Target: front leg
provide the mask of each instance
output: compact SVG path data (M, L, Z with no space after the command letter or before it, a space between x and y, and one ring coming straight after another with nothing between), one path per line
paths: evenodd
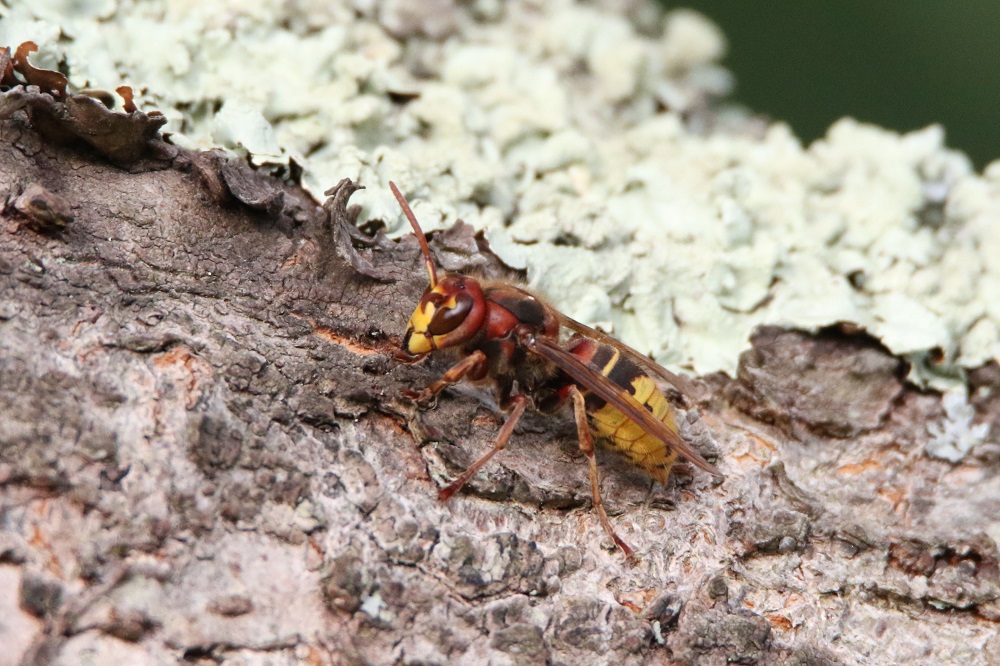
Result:
M404 391L405 396L412 399L419 404L427 403L446 387L461 380L467 375L471 375L476 378L480 378L485 375L487 357L482 351L476 350L453 366L439 379L421 391Z

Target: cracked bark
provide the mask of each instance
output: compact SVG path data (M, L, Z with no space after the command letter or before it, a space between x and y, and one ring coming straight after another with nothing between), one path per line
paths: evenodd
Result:
M982 530L981 517L1000 513L997 455L989 446L958 466L923 456L927 422L942 416L940 398L905 384L903 364L866 336L765 329L757 333L736 378L705 377L704 398L683 427L696 446L721 453L725 484L683 468L662 488L610 456L602 456L603 484L612 519L643 560L630 568L606 541L589 507L589 488L569 417L527 416L508 449L448 505L436 502L436 485L485 452L501 420L488 401L462 387L444 393L434 409L419 412L397 398L403 388L424 386L449 364L447 358L412 367L395 364L390 355L426 280L413 237L395 243L357 230L347 181L320 207L300 190L212 154L186 154L162 143L134 113L125 122L134 130L109 150L75 140L73 104L22 89L0 105L0 195L8 203L0 217L0 613L0 663L76 663L86 655L100 662L160 663L207 658L326 663L555 663L802 664L926 662L997 663L1000 602L997 544ZM458 226L431 241L446 269L510 274L468 227ZM993 365L972 374L979 416L1000 430L999 375Z

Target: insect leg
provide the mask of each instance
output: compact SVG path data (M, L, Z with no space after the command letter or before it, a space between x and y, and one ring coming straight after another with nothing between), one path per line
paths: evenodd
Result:
M528 404L528 399L521 394L510 399L513 408L500 431L495 439L491 450L472 464L454 481L439 491L439 500L446 501L453 495L487 463L497 453L505 447L517 423L523 414Z
M578 388L574 385L569 388L573 402L580 446L581 451L587 456L589 463L589 473L591 484L593 506L604 529L614 542L624 553L628 559L633 560L635 556L633 551L615 532L605 511L600 493L598 471L595 455L595 449L593 439L588 423L584 397Z
M442 377L421 391L407 391L403 394L419 403L427 402L449 385L459 381L472 371L480 369L486 361L486 356L482 351L476 350L449 369Z

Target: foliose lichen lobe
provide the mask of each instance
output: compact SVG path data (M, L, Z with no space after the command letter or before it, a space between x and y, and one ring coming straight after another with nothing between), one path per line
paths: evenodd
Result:
M637 3L626 11L565 1L536 6L527 3L441 3L431 23L396 2L361 10L344 3L265 3L250 9L222 3L145 3L104 16L100 5L54 21L44 2L11 9L0 34L40 38L61 29L73 41L46 40L45 60L62 60L76 81L142 80L144 100L164 111L170 138L179 145L228 148L274 168L302 165L302 181L316 196L346 175L370 187L356 196L364 219L379 217L403 229L384 182L391 176L409 193L425 226L432 230L459 217L487 231L492 243L510 264L527 267L531 281L571 316L606 327L663 362L697 371L735 371L737 358L756 325L776 322L812 331L844 320L862 326L892 350L913 360L912 379L944 388L956 386L956 368L975 368L1000 354L1000 316L991 306L1000 294L1000 269L989 259L999 248L995 167L977 176L964 156L946 148L940 127L902 135L844 119L812 146L805 146L781 123L769 123L719 104L732 84L719 62L726 50L723 34L704 17L686 10L667 12ZM116 44L114 61L95 55L100 40ZM943 363L927 363L927 352L942 352Z

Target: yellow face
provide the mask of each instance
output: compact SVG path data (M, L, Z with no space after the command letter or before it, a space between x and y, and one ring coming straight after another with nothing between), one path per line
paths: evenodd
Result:
M455 308L456 300L454 296L449 299L443 294L440 285L427 293L415 309L409 320L405 341L405 349L411 354L426 354L441 347L441 341L434 338L443 338L443 335L434 336L429 330L436 314L442 310Z
M485 313L481 289L474 280L461 276L449 276L425 293L411 316L403 343L403 349L411 355L423 355L439 349L450 347L466 342L477 332Z

